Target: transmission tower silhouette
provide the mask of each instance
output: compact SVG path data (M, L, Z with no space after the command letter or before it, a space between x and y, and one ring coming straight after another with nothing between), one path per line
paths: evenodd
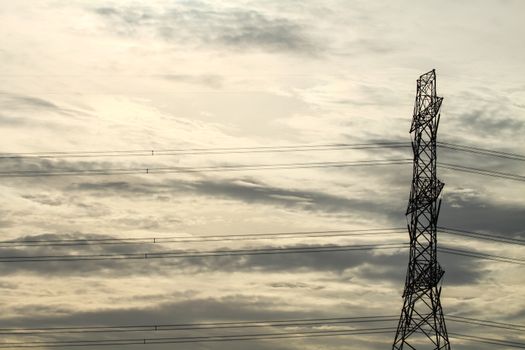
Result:
M451 349L440 299L441 290L440 281L444 273L437 260L437 223L441 201L439 197L444 184L437 179L436 168L437 159L436 146L437 133L440 116L440 109L443 98L437 96L435 69L420 76L417 82L417 90L414 109L413 119L410 131L412 138L412 147L414 155L413 166L413 177L408 207L406 212L410 239L410 247L409 260L403 296L404 301L394 342L393 349Z

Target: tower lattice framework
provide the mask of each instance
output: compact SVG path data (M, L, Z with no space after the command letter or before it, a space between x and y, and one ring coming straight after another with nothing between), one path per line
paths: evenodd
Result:
M441 289L440 282L444 272L437 260L437 223L441 201L439 197L444 184L437 179L436 168L437 157L436 150L436 141L440 115L440 109L443 98L437 96L435 69L421 76L417 81L417 89L413 119L410 131L412 138L412 147L414 155L413 166L413 177L409 202L406 214L410 239L409 261L403 296L404 301L394 342L393 349L445 349L449 350L450 346L442 308L440 300Z

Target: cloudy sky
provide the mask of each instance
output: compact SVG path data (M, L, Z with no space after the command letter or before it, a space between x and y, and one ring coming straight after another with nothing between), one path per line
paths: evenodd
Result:
M444 97L439 135L441 141L525 154L524 0L478 1L204 1L0 0L0 152L11 153L205 149L408 141L417 76L436 68L439 94ZM366 251L148 260L0 263L1 327L105 326L399 315L408 254L404 249ZM2 177L0 209L1 240L35 240L185 237L403 227L411 177L410 164L363 167L279 169L156 174L125 174L98 176ZM313 150L297 152L156 155L95 157L1 158L3 174L14 171L48 171L104 169L131 169L354 161L411 158L409 148ZM525 279L524 266L443 254L439 257L445 273L442 303L446 314L525 325ZM521 182L438 169L445 186L439 225L525 239L525 184ZM152 252L373 244L407 242L408 234L402 233L345 237L278 237L270 240L212 241L185 243L22 247L0 244L1 256L146 253ZM181 349L384 349L390 347L394 333L385 334L188 344L176 345ZM144 338L238 334L233 330L197 331L3 336L2 342ZM438 152L441 161L523 175L524 162L445 150ZM441 245L502 256L523 257L524 247L441 234ZM449 332L525 342L520 332L449 322ZM308 331L396 326L396 321L375 324L311 327ZM493 346L452 338L455 349L488 349ZM275 329L267 327L243 332L294 332L297 328ZM170 344L143 347L162 349L174 348Z

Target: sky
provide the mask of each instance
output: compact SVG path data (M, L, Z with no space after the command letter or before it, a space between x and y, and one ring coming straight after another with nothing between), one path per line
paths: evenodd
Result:
M144 150L179 150L408 141L417 77L436 68L438 95L444 96L438 140L525 155L524 0L407 1L262 1L0 0L0 153L73 152ZM1 327L50 327L189 323L399 315L408 255L407 249L145 260L0 263ZM411 182L411 164L359 167L311 168L76 176L3 177L1 182L0 231L3 240L34 240L190 237L268 233L406 227L405 213ZM409 148L212 154L208 153L103 157L1 158L3 172L111 169L131 169L361 161L412 158ZM445 272L441 300L445 314L525 325L525 273L521 265L443 254L438 257ZM445 183L439 226L525 239L525 183L438 168L438 177ZM253 241L217 241L153 244L19 247L0 245L0 256L140 253L396 243L409 241L406 230L398 234L345 237L292 237ZM183 350L212 349L295 350L384 349L390 347L395 333L368 335L184 344L176 346ZM1 343L74 339L149 338L230 334L235 331L169 331L122 334L71 334L44 337L3 335ZM439 149L439 161L523 175L523 162ZM469 251L522 258L524 247L439 233L439 244ZM448 332L525 342L520 332L449 322ZM450 337L453 349L488 349L493 346ZM174 345L144 345L161 350ZM338 330L335 325L309 330ZM104 349L125 349L130 347L113 345ZM396 327L396 321L376 326Z

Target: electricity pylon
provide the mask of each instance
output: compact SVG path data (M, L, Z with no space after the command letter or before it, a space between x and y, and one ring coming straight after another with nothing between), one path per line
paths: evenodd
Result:
M425 74L421 75L417 82L417 89L413 119L410 131L412 135L412 147L414 155L413 166L413 177L409 202L406 213L410 238L410 246L409 261L403 296L404 302L393 346L393 350L410 349L445 349L450 350L450 345L440 299L441 290L440 281L444 273L437 260L437 223L441 201L439 197L444 184L437 179L436 168L437 157L436 150L437 131L440 117L440 109L443 98L436 95L436 80L435 69Z

